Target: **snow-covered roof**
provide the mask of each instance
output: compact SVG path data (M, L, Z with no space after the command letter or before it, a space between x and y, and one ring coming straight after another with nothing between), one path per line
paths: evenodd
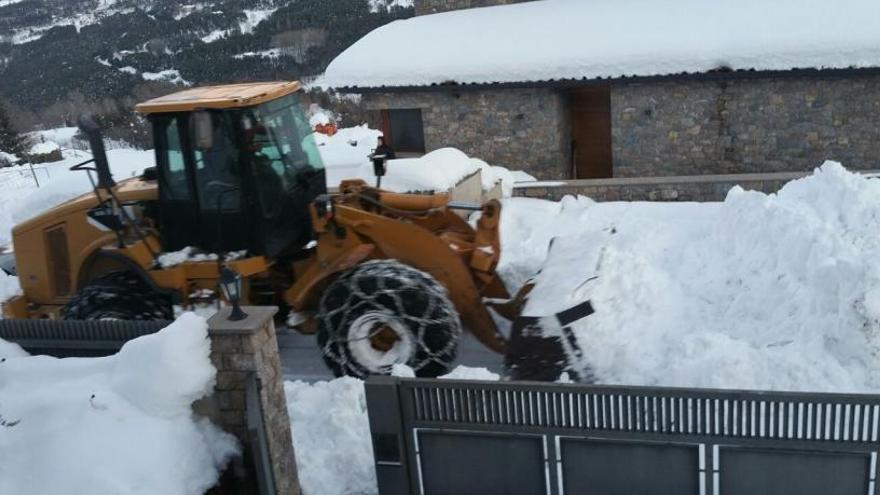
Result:
M542 0L509 5L455 11L396 21L376 29L343 52L328 67L322 84L331 87L360 87L364 88L418 86L450 83L467 84L511 83L701 73L717 69L773 71L796 69L828 69L880 67L880 3L876 0Z

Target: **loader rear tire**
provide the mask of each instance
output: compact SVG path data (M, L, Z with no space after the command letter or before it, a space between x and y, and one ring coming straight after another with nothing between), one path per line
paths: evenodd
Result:
M431 275L396 261L380 260L364 263L336 279L324 292L316 318L318 323L317 338L326 363L337 376L353 376L363 378L371 374L389 374L395 364L407 364L419 377L435 377L447 373L456 356L462 330L459 316L444 289Z
M64 308L64 320L173 320L173 310L170 298L157 292L135 274L130 272L116 272L95 279L77 293Z

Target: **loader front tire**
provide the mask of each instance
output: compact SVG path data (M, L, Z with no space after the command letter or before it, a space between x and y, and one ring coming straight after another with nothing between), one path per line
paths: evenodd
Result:
M353 376L363 378L371 374L389 374L395 364L407 364L419 377L434 377L447 373L456 356L462 330L459 317L444 288L430 275L396 261L381 260L364 263L333 281L322 297L317 317L317 337L325 362L337 376Z
M173 310L170 298L157 292L135 274L130 272L116 272L96 278L76 294L65 307L63 314L65 320L173 320Z

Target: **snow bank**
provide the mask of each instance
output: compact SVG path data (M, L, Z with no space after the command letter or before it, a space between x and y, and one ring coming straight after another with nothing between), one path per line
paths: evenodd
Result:
M785 70L801 68L859 68L880 66L880 4L874 0L811 1L795 0L677 0L668 3L651 0L545 0L485 8L462 10L401 20L379 27L347 49L329 64L321 84L331 87L417 86L434 84L516 82L700 73L724 67L736 70ZM394 57L376 57L376 53L385 53L389 47L395 47Z
M21 293L21 291L17 277L9 275L1 269L0 271L0 306L5 301ZM0 314L0 318L2 318L2 314Z
M418 158L390 160L387 164L387 174L382 181L383 189L400 192L421 191L436 191L441 192L450 190L462 180L480 170L480 166L464 153L454 148L441 148ZM372 171L372 164L368 170L362 170L363 175L368 175L373 178L369 181L375 181Z
M525 312L542 316L589 298L597 312L574 326L579 342L586 352L583 364L602 383L849 392L877 392L880 388L880 274L876 261L880 254L880 181L849 172L830 161L809 177L791 182L774 196L734 188L722 204L595 203L585 198L566 198L562 203L508 200L502 222L502 272L515 284L538 269L551 237L569 235L556 239Z
M50 154L56 151L60 150L60 146L54 142L49 141L38 143L32 146L29 153L32 155L39 155Z
M363 381L348 376L334 380L310 384L300 381L284 383L290 417L294 449L297 453L297 462L301 486L305 495L340 495L355 494L364 495L377 493L375 470ZM498 376L484 369L459 367L445 378L484 380L497 380ZM403 366L396 368L396 374L410 376L412 371Z
M238 450L235 439L203 419L195 418L189 404L210 391L216 372L209 360L210 347L205 321L193 315L185 315L162 332L129 342L115 357L89 359L56 359L43 356L28 357L11 345L0 341L0 355L7 357L0 364L0 413L7 422L18 422L13 426L4 428L0 437L0 493L64 494L74 486L77 492L90 494L153 493L190 495L204 492L216 483L221 470ZM51 466L51 476L47 476L47 466Z
M454 148L441 148L418 158L395 159L387 162L387 174L382 181L383 189L398 192L429 191L447 191L457 185L460 181L480 170L484 190L490 190L500 181L505 197L512 195L513 183L535 179L524 172L513 172L503 167L490 165L481 160L469 157L464 153ZM376 183L372 162L368 158L376 148L382 132L363 126L340 129L333 137L318 133L313 134L326 170L327 183L329 187L337 187L342 180L360 178L371 184ZM329 117L317 111L312 117L313 125Z
M301 382L285 382L284 386L290 415L294 447L297 457L300 482L305 495L333 495L377 493L374 463L363 382L350 376L331 381L311 384Z
M16 155L2 151L0 151L0 166L5 166L12 165L18 162L19 158Z
M91 184L85 172L72 172L67 169L92 157L88 152L72 151L64 151L64 160L40 166L37 174L41 187L37 188L28 174L25 181L16 181L16 187L5 188L0 198L0 247L8 244L11 239L11 230L14 225L62 202L69 200L92 190ZM114 177L118 181L135 176L140 175L145 168L155 165L154 151L147 151L128 149L115 149L106 151ZM5 174L17 174L17 170L0 170L0 186L3 186Z
M61 127L29 133L29 137L34 141L39 142L52 142L63 148L72 148L74 138L78 132L78 127Z

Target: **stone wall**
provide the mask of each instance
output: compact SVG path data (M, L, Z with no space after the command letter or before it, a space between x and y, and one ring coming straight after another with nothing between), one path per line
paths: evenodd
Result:
M450 146L460 149L470 156L482 159L492 164L525 171L541 179L567 178L568 171L570 138L566 98L559 92L550 88L498 89L457 91L448 89L419 92L371 93L363 95L365 104L369 110L420 108L422 112L426 151ZM371 126L381 128L380 112L373 112Z
M511 4L518 3L531 0L415 0L415 11L416 15L427 15L442 12L472 8Z
M666 202L685 201L711 202L724 200L731 188L739 186L747 190L752 190L768 193L775 193L790 181L806 176L807 172L783 172L781 173L683 176L671 177L648 177L578 180L551 182L523 183L517 184L514 190L514 196L542 199L557 201L568 195L583 195L600 202L611 201L662 201Z
M612 84L612 120L614 177L665 176L709 174L728 174L811 170L827 159L836 160L853 169L867 169L880 164L880 75L849 75L845 77L797 77L631 83Z

